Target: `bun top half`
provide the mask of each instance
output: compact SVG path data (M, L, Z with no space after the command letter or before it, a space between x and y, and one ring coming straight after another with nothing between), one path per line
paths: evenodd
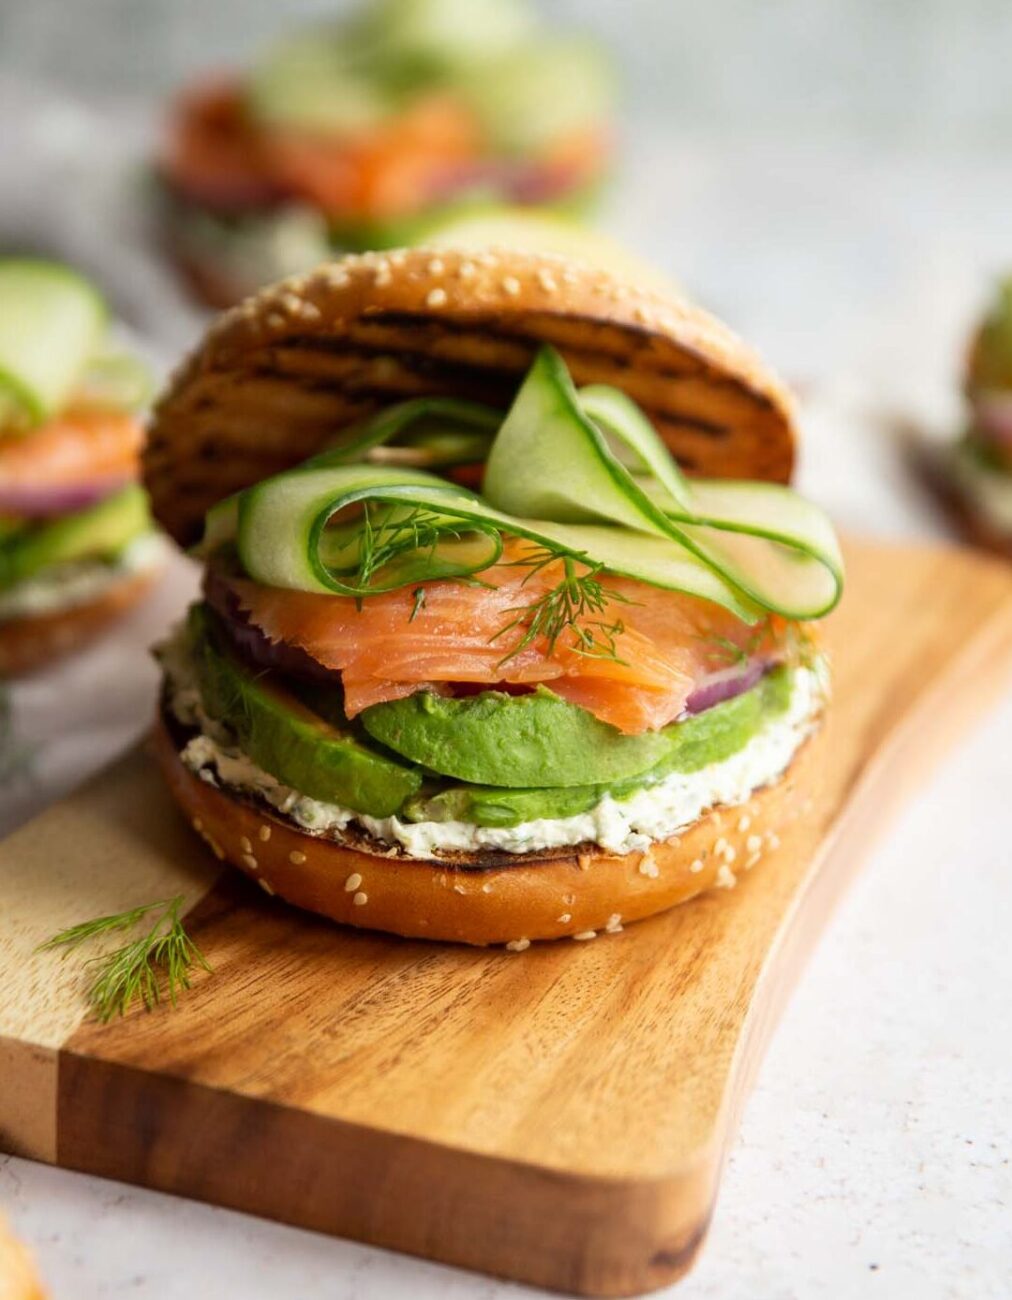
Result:
M222 498L299 462L322 449L339 430L394 402L429 394L462 397L506 408L540 344L551 343L561 352L577 384L606 383L622 389L644 409L679 463L690 474L787 482L794 464L795 433L788 393L753 352L720 322L683 298L626 283L599 269L554 255L506 250L470 251L412 249L350 256L270 287L221 316L171 381L154 410L143 470L157 519L182 546L197 541L206 509Z

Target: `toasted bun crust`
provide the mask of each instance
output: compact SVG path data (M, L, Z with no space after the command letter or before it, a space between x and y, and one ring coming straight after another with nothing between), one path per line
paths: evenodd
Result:
M908 437L906 447L907 455L914 471L940 504L953 528L972 545L1012 561L1012 535L997 528L974 506L972 501L958 486L949 467L948 457L933 446L916 437Z
M308 834L269 809L201 780L183 764L165 720L157 722L152 748L175 800L218 857L239 868L271 894L342 923L409 937L487 945L605 932L665 910L715 886L733 886L736 872L756 865L799 806L798 788L813 779L806 745L779 781L755 794L744 808L719 808L707 813L677 838L654 844L649 851L615 855L591 846L522 855L457 853L445 861L418 861L402 855L388 856Z
M0 1216L0 1300L46 1300L46 1294L36 1272L32 1258L27 1249L10 1231L4 1219Z
M755 356L724 326L685 300L622 284L600 270L549 254L414 249L351 256L265 290L221 317L172 381L153 414L143 467L155 515L177 542L187 546L198 538L206 509L223 497L299 462L320 449L338 429L398 400L425 394L455 395L506 406L539 344L552 342L564 356L578 384L601 382L617 385L641 404L683 467L703 475L788 481L794 461L794 434L788 394Z
M96 599L67 609L44 614L14 618L0 623L0 677L7 678L29 674L81 649L137 603L149 591L160 571L155 567L127 576Z

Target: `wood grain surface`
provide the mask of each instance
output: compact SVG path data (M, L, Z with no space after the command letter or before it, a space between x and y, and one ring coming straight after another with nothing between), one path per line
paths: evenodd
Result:
M849 592L828 628L836 695L828 725L795 764L796 812L776 849L736 885L594 942L534 945L521 954L459 948L347 931L281 905L218 866L175 814L145 761L134 755L0 846L0 960L18 959L17 1006L0 1005L0 1141L59 1163L559 1290L592 1295L627 1295L668 1284L689 1267L706 1231L726 1149L766 1041L807 954L876 830L929 764L991 699L1012 666L1012 577L1006 567L953 549L849 545ZM197 901L190 923L214 968L181 1004L103 1027L85 1021L72 969L26 961L24 945L70 921L150 893L153 881L182 881ZM4 1067L4 1060L40 1052L29 1088Z

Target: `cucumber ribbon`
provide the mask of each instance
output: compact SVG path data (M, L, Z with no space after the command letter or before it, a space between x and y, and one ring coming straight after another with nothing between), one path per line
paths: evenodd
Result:
M557 351L541 349L496 433L489 409L445 399L423 399L386 410L338 447L220 502L207 515L202 554L233 540L247 574L265 585L358 598L435 578L473 579L501 557L504 536L529 540L540 555L567 557L593 568L714 601L750 624L769 611L793 619L818 618L832 610L842 592L842 560L832 526L820 510L783 485L684 478L644 413L623 393L599 384L578 391ZM473 446L474 435L490 440L481 496L415 466L354 462L349 457L370 453L422 420L450 445Z

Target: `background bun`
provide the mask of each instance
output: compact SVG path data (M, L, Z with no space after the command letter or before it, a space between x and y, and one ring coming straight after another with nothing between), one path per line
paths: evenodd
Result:
M619 386L642 405L684 469L703 475L788 481L794 462L794 432L787 393L750 350L719 322L682 299L623 284L602 271L554 255L504 251L474 252L414 249L347 257L267 289L223 315L175 377L155 410L143 464L155 515L176 541L189 546L199 537L204 513L216 501L318 452L338 429L398 400L425 394L451 394L506 406L539 344L549 341L561 350L578 384L601 381Z
M33 616L19 617L0 623L0 678L23 675L32 672L80 649L136 604L147 592L160 575L160 569L155 567L124 578L98 598L71 608Z
M482 945L507 944L608 931L667 909L717 885L733 886L737 872L755 867L797 809L800 788L810 779L809 746L803 746L787 774L749 799L747 819L733 808L712 809L677 838L653 844L648 851L616 855L593 847L553 850L547 853L464 855L436 862L379 854L304 833L291 822L197 777L182 762L169 729L160 721L153 740L155 755L176 801L216 854L254 879L270 894L343 923L411 937Z

